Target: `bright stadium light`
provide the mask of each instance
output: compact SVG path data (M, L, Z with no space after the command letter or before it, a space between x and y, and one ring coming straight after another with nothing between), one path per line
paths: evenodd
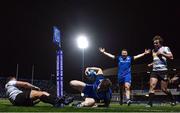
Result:
M88 47L88 41L86 36L84 35L80 35L79 37L78 35L77 42L79 48L84 49Z
M84 55L85 51L84 51L88 46L89 45L88 42L87 37L84 35L79 35L77 38L77 43L79 48L82 49L82 78L81 76L83 82L84 70L84 66L85 62L84 64L85 59L84 61Z

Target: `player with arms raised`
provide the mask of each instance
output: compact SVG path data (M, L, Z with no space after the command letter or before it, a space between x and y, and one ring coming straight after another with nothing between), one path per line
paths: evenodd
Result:
M106 52L104 48L99 48L100 52L109 57L116 60L118 63L118 81L120 88L120 102L119 102L122 106L123 102L123 90L125 86L126 103L127 101L128 106L133 102L130 99L130 95L131 79L131 65L132 61L142 57L145 55L150 53L150 50L147 50L145 49L144 53L131 57L132 56L128 56L128 51L125 49L124 48L121 52L121 55L120 56L116 56L111 54L107 52Z

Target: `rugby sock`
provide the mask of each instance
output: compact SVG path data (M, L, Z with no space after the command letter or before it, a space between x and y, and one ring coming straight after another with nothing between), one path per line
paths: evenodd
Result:
M149 93L149 100L148 104L152 105L153 97L154 97L154 93Z
M166 92L166 93L168 97L170 100L170 101L174 101L175 100L171 92L169 91Z
M123 88L120 88L120 104L123 104Z

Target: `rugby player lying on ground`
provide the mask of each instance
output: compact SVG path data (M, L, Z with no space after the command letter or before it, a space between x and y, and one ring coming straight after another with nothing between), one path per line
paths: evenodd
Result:
M111 88L110 88L112 84L110 80L106 78L104 78L102 69L101 68L93 67L87 67L85 71L86 76L92 76L96 75L95 81L91 84L87 84L81 81L75 80L70 81L70 85L75 89L84 94L85 99L84 101L79 103L74 106L79 107L91 107L96 106L96 102L99 101L103 101L104 104L102 105L97 106L100 107L107 107L109 106L112 95L112 93Z
M21 81L17 81L15 77L11 76L12 77L9 77L5 86L6 91L6 95L7 95L11 103L16 106L33 106L41 101L47 103L48 103L54 106L55 107L62 107L63 105L67 105L73 101L73 97L66 98L64 97L59 98L52 95L44 91L41 91L39 87L33 85L27 82Z

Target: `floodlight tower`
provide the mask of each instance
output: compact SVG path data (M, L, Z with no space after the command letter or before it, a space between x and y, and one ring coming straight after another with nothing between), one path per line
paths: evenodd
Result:
M84 51L88 46L89 45L88 42L87 37L84 35L79 35L77 38L77 44L80 49L82 49L82 77L81 78L83 82L84 68Z

